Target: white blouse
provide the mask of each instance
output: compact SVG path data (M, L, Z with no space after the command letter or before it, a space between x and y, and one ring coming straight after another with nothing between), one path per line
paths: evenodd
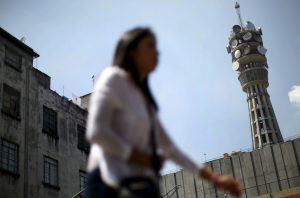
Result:
M92 144L88 162L88 171L92 171L96 168L100 168L103 181L112 186L117 186L121 179L132 176L140 176L155 177L152 169L133 164L127 161L133 148L150 155L151 151L150 140L150 121L145 100L141 92L134 83L129 80L126 72L122 69L116 66L112 66L105 69L100 76L96 83L90 102L86 138ZM170 159L193 173L197 174L200 167L188 157L179 150L168 136L159 120L158 116L155 114L154 122L158 152L163 155L166 159Z

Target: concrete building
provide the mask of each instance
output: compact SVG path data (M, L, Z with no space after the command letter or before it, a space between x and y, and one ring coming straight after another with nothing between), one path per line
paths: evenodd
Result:
M0 106L1 110L0 117L0 181L1 197L6 198L40 198L55 197L60 198L71 197L80 191L84 187L86 180L86 163L89 146L84 139L87 111L50 89L51 80L49 76L33 67L33 60L40 56L24 43L13 36L0 27Z

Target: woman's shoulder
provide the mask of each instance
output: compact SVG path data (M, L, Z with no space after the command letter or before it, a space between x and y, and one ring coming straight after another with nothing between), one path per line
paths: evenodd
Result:
M96 84L95 89L98 89L104 86L105 87L114 87L114 88L122 86L122 85L127 79L127 73L122 69L116 66L110 66L106 68L102 71L102 72L98 79Z

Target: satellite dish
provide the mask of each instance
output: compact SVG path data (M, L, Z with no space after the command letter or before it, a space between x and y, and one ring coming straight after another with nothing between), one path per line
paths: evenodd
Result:
M245 28L246 30L250 30L255 31L255 27L253 23L249 21L248 20L245 24Z
M26 41L26 37L23 36L20 40L21 42L25 43Z
M236 50L234 54L235 58L237 59L241 57L241 51L240 50Z
M248 55L251 51L251 48L248 44L244 49L244 55Z
M265 55L267 51L268 50L261 45L260 44L257 48L258 52L263 55Z
M258 42L262 42L262 38L258 35L254 35L254 39Z
M249 32L247 32L243 35L243 39L246 41L250 40L252 38L252 34Z
M258 27L256 31L259 31L257 32L261 35L263 35L261 27Z
M234 33L236 34L240 32L241 31L241 27L238 25L234 25L232 28Z
M237 62L233 62L232 67L233 70L235 71L239 70L240 65L239 62L235 61Z
M235 38L231 43L231 47L234 48L238 45L238 42Z
M233 31L232 29L230 32L230 37L232 37L236 35Z

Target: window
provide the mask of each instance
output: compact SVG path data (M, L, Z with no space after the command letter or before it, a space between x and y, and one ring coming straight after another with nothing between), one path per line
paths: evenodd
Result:
M45 156L44 157L44 172L43 183L50 186L58 188L58 161L49 157Z
M81 150L82 150L87 153L89 152L90 147L88 143L85 138L85 130L86 130L83 126L77 125L78 142L77 147Z
M261 120L258 122L260 130L263 131L264 131L264 128L262 120Z
M21 56L10 49L6 47L5 52L5 63L9 66L10 66L19 71L21 71L21 68L22 60Z
M269 142L272 143L273 143L273 137L271 133L268 133Z
M56 138L58 138L57 131L57 112L45 106L43 108L43 132L47 133L47 134Z
M16 176L19 176L18 171L18 145L11 142L4 140L6 139L1 138L0 147L0 169L3 171L7 172Z
M258 120L262 119L261 113L259 109L257 111Z
M262 134L261 138L262 136L262 143L265 144L267 143L265 134Z
M278 129L276 125L276 119L269 119L269 121L273 130L277 130Z
M262 111L265 118L268 117L266 113L265 108L262 108Z
M2 108L2 112L14 118L19 119L20 119L20 92L9 86L5 84L3 84L3 95Z
M267 119L265 120L266 128L267 130L271 130L269 123L269 120Z
M271 117L274 117L274 115L272 110L269 106L269 112Z
M254 97L254 101L257 106L259 104L258 99L256 94Z
M84 190L86 188L87 182L87 176L86 172L80 170L79 173L80 187L80 191ZM83 195L84 197L84 192L83 192L80 194L82 198Z

